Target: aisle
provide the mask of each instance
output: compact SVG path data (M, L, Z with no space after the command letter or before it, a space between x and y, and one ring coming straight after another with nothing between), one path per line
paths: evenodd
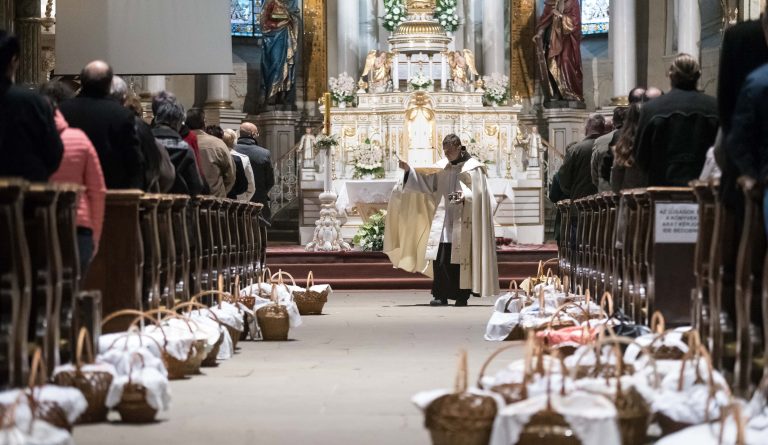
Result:
M471 378L475 379L482 360L498 345L482 339L491 304L490 299L472 299L468 308L424 306L430 297L426 291L394 291L390 292L337 292L326 307L328 315L304 318L305 324L291 333L295 341L283 343L244 342L237 356L215 368L203 368L205 375L188 380L172 382L173 399L170 411L160 414L160 422L147 426L126 426L118 423L92 426L79 426L74 430L77 445L148 445L154 443L169 445L225 444L229 445L326 444L429 444L429 438L423 427L421 414L410 402L411 395L419 390L451 386L455 372L456 352L460 345L469 349Z

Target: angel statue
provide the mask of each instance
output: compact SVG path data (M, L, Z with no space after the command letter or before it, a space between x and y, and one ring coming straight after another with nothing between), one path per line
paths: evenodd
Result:
M468 91L471 85L467 72L468 68L472 75L477 76L479 75L476 67L474 53L467 48L462 51L453 51L448 53L448 63L450 67L452 86L451 91L456 92L461 92Z
M391 80L392 61L394 54L390 52L372 50L367 54L364 70L362 74L363 77L368 76L369 91L373 93L379 93L387 91L388 85Z

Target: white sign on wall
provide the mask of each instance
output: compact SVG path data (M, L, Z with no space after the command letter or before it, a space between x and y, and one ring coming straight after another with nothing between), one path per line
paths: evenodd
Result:
M657 203L655 206L654 238L656 243L695 243L697 239L699 225L698 204L692 203Z

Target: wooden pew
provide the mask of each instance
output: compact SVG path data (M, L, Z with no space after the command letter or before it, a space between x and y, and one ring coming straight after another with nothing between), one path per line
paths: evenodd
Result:
M649 296L649 261L647 253L653 232L649 223L651 219L651 197L648 189L637 189L632 192L636 207L635 222L633 234L632 263L633 273L632 271L635 308L635 319L637 323L649 324L652 312Z
M711 290L709 286L710 265L709 259L715 224L715 215L716 211L715 198L709 181L692 181L691 185L699 207L699 228L694 255L694 273L696 284L692 309L692 325L699 331L701 338L705 340L708 348L712 349L710 334L710 300Z
M28 368L28 332L31 295L31 268L23 217L23 196L29 186L27 182L17 179L0 179L0 251L4 253L0 257L0 322L0 389L25 386Z
M160 202L160 195L148 194L140 197L140 213L141 249L143 253L143 270L141 307L146 310L159 308L161 299L160 278L161 249L157 221L157 208Z
M175 294L176 282L175 278L176 268L176 251L173 233L173 228L171 210L174 200L173 195L160 195L160 200L157 210L157 221L160 244L161 259L160 264L160 287L161 295L160 304L170 308L175 305Z
M139 190L108 190L106 198L106 205L103 231L99 250L90 267L85 280L84 289L98 289L102 296L102 308L105 314L124 309L142 310L142 279L143 257L141 231L139 225L139 209L140 199L143 193ZM117 332L127 329L130 319L119 319L105 327L105 332Z
M214 271L218 264L214 255L215 244L214 239L212 211L211 207L216 203L216 198L210 197L201 197L199 209L199 225L201 236L201 290L211 290L215 288L215 282Z
M74 347L77 333L74 329L73 320L73 308L76 296L79 291L81 277L77 235L77 207L80 194L85 190L83 186L72 184L59 184L60 192L56 208L56 221L60 246L62 264L61 275L61 287L62 286L59 323L60 333L59 355L62 363L67 363L74 360Z
M222 200L218 198L211 198L212 202L209 213L210 217L212 237L211 262L210 286L215 289L217 286L219 276L223 274L224 262L224 244L221 226L221 212Z
M62 264L60 246L58 237L56 207L60 191L58 186L46 184L31 184L24 197L24 221L28 243L33 282L28 340L33 343L42 350L49 374L60 364L59 351L60 330L59 329L62 287Z
M187 208L187 225L189 233L190 264L190 268L188 280L189 286L189 292L193 295L200 293L203 287L202 281L203 261L203 239L202 239L200 206L202 201L198 195L190 198Z
M613 251L615 250L613 244L613 238L615 230L615 224L616 210L613 199L613 193L607 192L600 194L598 202L600 206L600 210L603 216L602 219L601 243L600 262L601 267L599 273L601 288L602 291L614 292L613 285L613 278L612 274L613 270Z
M221 263L220 272L223 273L225 289L232 291L233 281L233 277L231 273L231 262L232 240L230 230L230 207L233 201L229 199L222 199L219 210L220 223L219 228L221 236Z
M175 270L174 279L175 299L174 306L180 302L187 302L190 298L190 285L189 281L190 273L190 232L187 223L187 208L190 198L188 195L173 195L172 200L171 218L172 220L172 229L175 251Z

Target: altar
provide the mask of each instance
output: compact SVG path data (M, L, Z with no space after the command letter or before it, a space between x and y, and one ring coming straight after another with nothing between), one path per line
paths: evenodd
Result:
M457 134L470 154L486 164L490 189L496 198L496 235L524 243L538 244L544 242L543 188L540 138L535 131L521 131L518 116L522 110L521 101L509 92L509 78L496 72L481 77L474 66L474 56L469 50L451 51L448 47L452 40L439 23L432 18L433 5L429 2L408 2L408 17L391 34L388 51L371 51L355 91L353 79L330 79L334 104L323 104L327 131L335 141L323 166L302 171L302 213L300 234L303 245L311 241L320 213L319 195L328 188L338 196L335 207L339 215L342 236L347 240L352 239L360 226L371 214L384 207L399 174L398 159L408 162L411 167L430 167L442 157L442 139L449 134Z

